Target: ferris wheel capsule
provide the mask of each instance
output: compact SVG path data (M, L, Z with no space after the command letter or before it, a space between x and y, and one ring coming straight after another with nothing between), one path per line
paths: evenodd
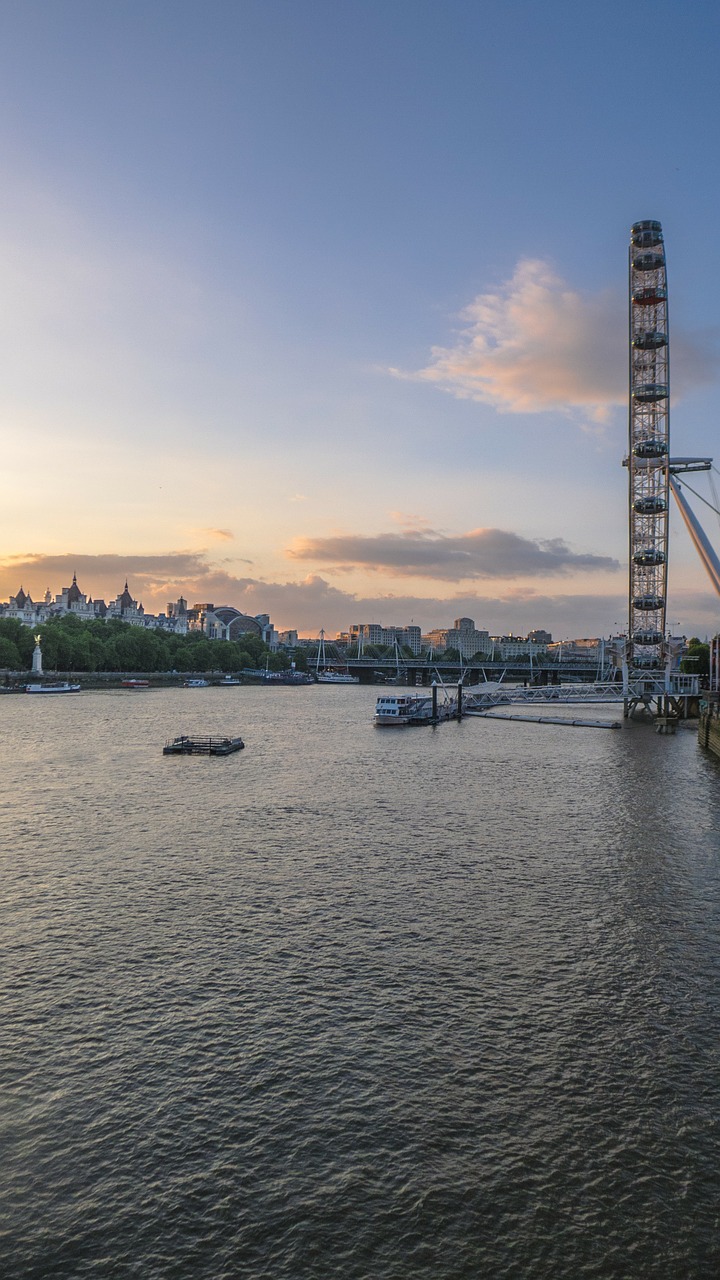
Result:
M636 514L647 516L652 515L658 515L665 512L667 506L665 498L660 496L639 497L633 504L633 509Z
M665 384L644 383L637 386L633 391L633 396L639 403L652 403L668 397L669 387Z
M632 225L631 232L631 242L634 247L643 248L651 248L662 242L662 230L660 222L653 220L643 220Z
M641 566L653 566L665 564L665 552L657 548L648 548L646 547L634 553L633 559L635 564Z
M635 597L632 602L634 608L643 611L658 611L664 608L665 601L664 597L650 594Z
M651 437L644 439L638 440L634 446L632 451L635 457L639 459L657 459L663 457L667 454L668 448L667 444L663 439L656 437Z
M654 330L645 330L637 333L632 339L632 347L641 350L654 350L667 345L667 334Z
M639 286L632 291L632 300L635 305L646 306L657 305L667 300L667 290L665 286L657 285L651 285L647 286Z
M664 254L655 252L645 252L634 257L633 262L633 266L636 271L643 272L655 271L661 269L664 263Z

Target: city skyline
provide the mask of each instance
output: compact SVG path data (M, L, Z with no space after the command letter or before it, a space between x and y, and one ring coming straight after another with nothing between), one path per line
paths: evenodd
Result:
M235 610L228 602L194 602L183 597L167 602L164 608L155 614L145 609L142 601L134 597L128 579L114 597L111 590L98 597L82 591L82 584L73 573L72 582L55 591L48 587L41 598L35 598L21 586L7 601L0 600L0 620L5 617L17 618L27 626L42 626L45 619L73 612L82 621L114 617L124 620L153 622L181 618L195 619L193 625L203 628L202 615L208 610ZM364 633L367 640L369 631L415 631L418 637L427 633L431 636L464 627L476 634L474 618L446 619L443 627L428 629L416 624L387 619L350 623L334 636L326 635L328 640L352 640L352 633ZM544 629L533 628L528 633L526 639L552 641L552 636ZM325 634L322 628L317 636L301 636L302 641L321 640ZM520 638L509 631L491 637L507 639ZM263 617L271 625L269 614L247 615L255 619ZM297 628L284 629L297 636ZM483 636L489 635L486 629L481 629Z
M670 291L672 452L712 455L716 448L718 262L712 250L719 172L705 132L717 117L716 60L720 20L714 6L639 3L593 10L558 0L548 5L386 4L169 2L101 9L85 0L32 1L5 14L2 67L0 309L5 360L0 399L3 438L0 597L24 588L36 598L75 572L89 595L127 577L148 611L163 610L169 599L216 600L308 633L339 631L361 617L420 622L427 630L466 614L494 633L545 627L555 635L607 635L624 628L627 608L627 478L621 464L627 441L627 245L632 221L658 217L665 231ZM676 512L671 515L670 628L688 635L716 632L720 609ZM658 90L650 102L637 91L638 32Z

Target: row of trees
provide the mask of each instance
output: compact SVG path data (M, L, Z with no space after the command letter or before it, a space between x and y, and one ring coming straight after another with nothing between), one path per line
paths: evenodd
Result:
M100 619L86 623L69 614L48 620L39 628L45 670L100 672L126 671L163 672L219 671L226 672L267 667L271 670L288 669L292 659L299 670L305 669L308 659L303 649L292 654L271 652L259 638L249 635L236 642L210 640L200 631L183 635L133 626L116 619ZM33 632L17 620L0 618L0 669L25 670L30 669L35 642ZM709 671L709 646L695 637L688 642L687 652L682 662L682 670L703 675ZM396 655L393 647L365 645L363 657L390 661ZM436 655L438 663L458 663L461 657L455 648ZM490 660L489 655L478 653L471 659L464 659L465 664L482 664ZM401 647L401 659L412 660L414 656L409 648ZM527 655L511 660L514 666L530 661ZM354 647L347 651L350 658L358 656Z
M123 671L156 672L230 671L265 668L280 670L290 666L290 657L284 653L272 653L260 639L249 635L236 642L209 640L201 631L182 635L134 626L115 619L84 622L68 614L50 620L39 627L44 669L48 671L106 672ZM23 670L30 669L35 645L34 633L17 620L0 618L0 669ZM302 656L298 655L297 665L301 666Z

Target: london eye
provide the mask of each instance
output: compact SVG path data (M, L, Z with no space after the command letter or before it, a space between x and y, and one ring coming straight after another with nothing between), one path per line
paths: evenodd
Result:
M632 225L629 254L630 346L630 399L628 460L629 478L629 623L627 659L630 673L662 672L665 664L669 504L669 345L667 271L662 230L660 222L648 219Z
M670 494L675 498L692 540L716 590L720 595L720 562L685 498L677 476L690 472L714 470L711 458L671 457L669 425L670 385L668 294L665 248L661 223L653 219L632 224L629 251L629 446L626 460L629 476L629 618L625 657L626 690L635 683L634 702L645 703L671 687L671 664L682 648L682 642L674 641L666 633Z

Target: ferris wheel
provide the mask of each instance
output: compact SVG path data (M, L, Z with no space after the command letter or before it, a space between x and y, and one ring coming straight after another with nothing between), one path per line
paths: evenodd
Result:
M685 498L679 476L692 472L714 470L711 458L669 457L669 339L666 258L661 223L652 219L632 224L629 251L629 312L630 374L629 447L626 460L629 476L629 622L623 662L627 710L636 706L647 708L656 698L673 690L672 664L682 651L682 640L669 638L666 627L668 570L669 505L671 492L715 590L720 594L720 561Z
M630 399L628 464L629 480L629 621L627 657L629 671L661 671L665 664L670 474L669 465L669 363L668 298L665 251L661 223L647 219L632 225L629 252Z

